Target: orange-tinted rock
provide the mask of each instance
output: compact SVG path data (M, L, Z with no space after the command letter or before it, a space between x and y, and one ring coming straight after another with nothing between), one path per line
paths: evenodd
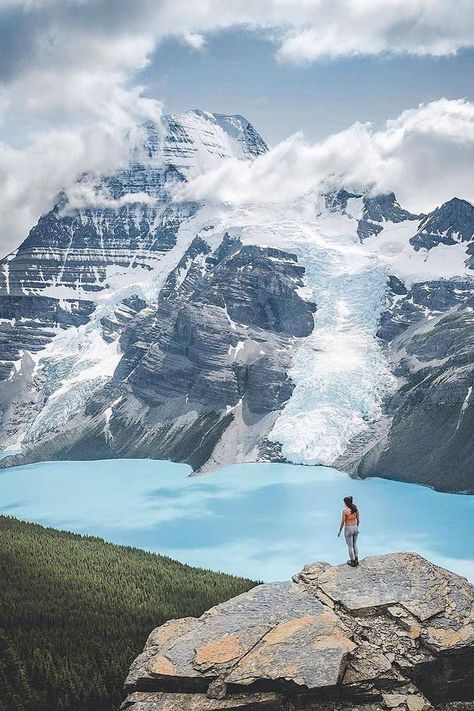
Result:
M429 711L433 709L453 710L452 703L460 704L474 698L474 588L463 578L431 564L416 554L402 553L364 559L358 568L317 563L306 566L291 582L260 585L248 592L213 608L197 619L172 620L151 633L144 651L133 664L126 685L129 711L224 711L234 709L292 711Z

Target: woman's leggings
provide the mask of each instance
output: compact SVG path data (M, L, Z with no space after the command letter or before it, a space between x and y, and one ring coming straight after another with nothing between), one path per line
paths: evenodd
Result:
M344 534L345 532L345 539L347 544L350 560L353 560L358 557L357 539L359 532L358 527L355 523L351 525L345 525Z

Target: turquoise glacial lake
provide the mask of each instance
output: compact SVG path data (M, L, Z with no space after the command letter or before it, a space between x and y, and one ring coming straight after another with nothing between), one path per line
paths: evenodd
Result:
M344 538L337 538L343 496L352 494L361 511L360 557L400 550L418 552L435 562L474 580L474 496L438 493L424 487L379 479L353 480L335 469L277 464L240 464L203 476L189 476L190 468L185 465L153 460L107 460L82 462L49 462L0 470L0 512L53 527L102 537L110 541L161 553L190 564L233 573L267 581L287 579L309 561L320 560L336 563L347 560Z

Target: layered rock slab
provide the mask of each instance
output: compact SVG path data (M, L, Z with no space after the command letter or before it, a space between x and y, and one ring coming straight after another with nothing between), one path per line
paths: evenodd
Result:
M126 682L126 687L139 689L154 687L157 683L168 687L172 677L178 679L186 689L206 690L212 680L221 679L227 684L247 686L263 679L271 681L282 679L311 688L334 686L340 679L343 671L345 655L355 647L335 613L295 583L284 582L258 586L249 592L210 610L197 620L192 618L170 622L152 633L143 656L137 660ZM307 656L300 654L300 648L313 649L320 659L317 666L312 665Z
M138 711L249 709L344 711L351 709L370 711L393 709L400 711L424 711L474 703L474 589L465 579L436 566L416 554L400 553L364 559L357 569L320 563L308 565L289 582L260 585L249 592L211 609L200 618L173 620L152 632L142 653L133 664L125 685L128 696L122 708Z

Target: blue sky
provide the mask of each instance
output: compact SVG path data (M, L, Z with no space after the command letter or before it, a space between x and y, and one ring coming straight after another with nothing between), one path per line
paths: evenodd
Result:
M260 34L239 30L224 31L207 37L207 47L198 51L175 39L165 39L153 53L150 65L136 77L147 86L147 94L163 101L165 111L184 111L195 107L223 113L241 113L249 119L270 143L274 144L301 129L310 140L318 140L347 127L356 121L369 121L380 124L399 115L403 110L444 97L450 99L463 98L474 99L474 50L464 50L453 56L436 57L430 56L419 57L410 55L327 58L311 63L296 64L280 62L275 56L275 44Z

